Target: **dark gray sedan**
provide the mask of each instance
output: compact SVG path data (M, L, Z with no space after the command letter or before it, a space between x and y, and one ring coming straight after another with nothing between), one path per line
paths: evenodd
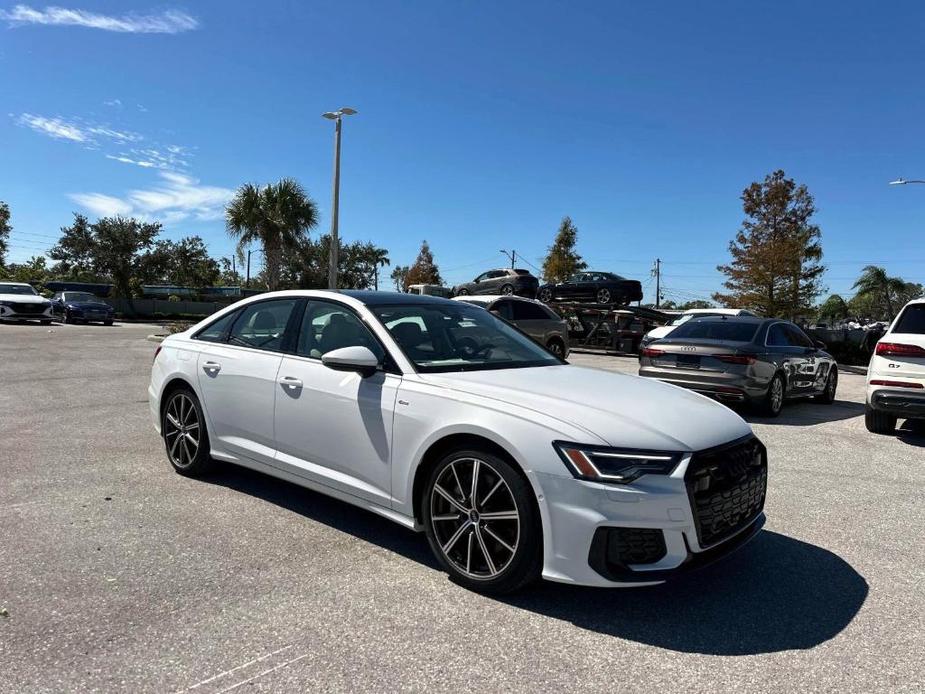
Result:
M798 327L789 321L738 316L712 316L693 319L677 327L670 335L647 346L641 353L639 374L699 392L725 402L756 405L766 416L778 416L786 399L810 397L828 405L834 401L838 377L836 361L824 349L824 345L811 339Z
M549 308L535 300L509 296L484 296L475 296L457 297L456 300L484 307L517 327L557 356L564 359L569 354L568 328L567 322Z

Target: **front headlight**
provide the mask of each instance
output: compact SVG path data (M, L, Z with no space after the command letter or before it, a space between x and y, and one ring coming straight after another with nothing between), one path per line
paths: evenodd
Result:
M600 482L627 484L646 474L668 475L675 469L683 456L681 452L647 451L578 444L557 441L553 444L561 459L576 478Z

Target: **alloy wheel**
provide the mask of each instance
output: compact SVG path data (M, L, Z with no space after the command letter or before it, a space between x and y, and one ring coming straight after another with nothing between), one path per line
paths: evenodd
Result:
M838 381L837 371L832 370L829 375L826 386L827 393L826 394L829 400L834 400L837 386L837 379Z
M772 411L777 412L782 408L784 395L783 381L779 377L772 380L770 398Z
M597 302L603 304L609 303L611 299L611 292L607 289L600 289L597 293Z
M547 348L551 353L560 358L564 357L564 350L561 344L558 341L554 340L547 345Z
M512 491L502 476L488 463L480 459L467 457L454 460L441 471L432 488L430 502L430 521L436 540L445 559L467 577L477 580L493 579L505 571L515 556L520 540L521 528L520 513Z
M514 291L514 290L513 286L506 284L501 289L501 293L504 295L512 295Z
M543 289L539 294L538 299L544 303L548 303L552 298L552 292L547 289Z
M181 392L174 395L169 402L165 413L164 424L164 434L169 456L174 465L180 468L188 468L195 460L199 449L200 433L200 424L197 410L189 395Z

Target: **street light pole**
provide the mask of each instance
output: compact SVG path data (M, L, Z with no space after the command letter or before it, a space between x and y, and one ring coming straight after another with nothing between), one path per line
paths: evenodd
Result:
M516 250L511 250L509 253L506 249L501 249L500 252L501 252L510 258L511 262L511 269L514 269L515 265L516 254Z
M351 108L343 107L335 112L325 112L322 117L335 121L335 144L331 222L328 281L329 289L336 290L337 284L339 240L338 235L339 205L340 162L341 142L342 116L354 114L358 112Z

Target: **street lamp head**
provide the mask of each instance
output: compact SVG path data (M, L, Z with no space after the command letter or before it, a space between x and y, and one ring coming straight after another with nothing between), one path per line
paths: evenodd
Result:
M349 107L343 107L340 109L340 113L344 115L353 115L357 113L358 112L354 109Z
M326 112L322 114L322 117L327 118L325 119L335 120L337 119L339 114L334 112Z
M899 179L889 182L889 185L904 185L908 182L907 181L900 177Z

